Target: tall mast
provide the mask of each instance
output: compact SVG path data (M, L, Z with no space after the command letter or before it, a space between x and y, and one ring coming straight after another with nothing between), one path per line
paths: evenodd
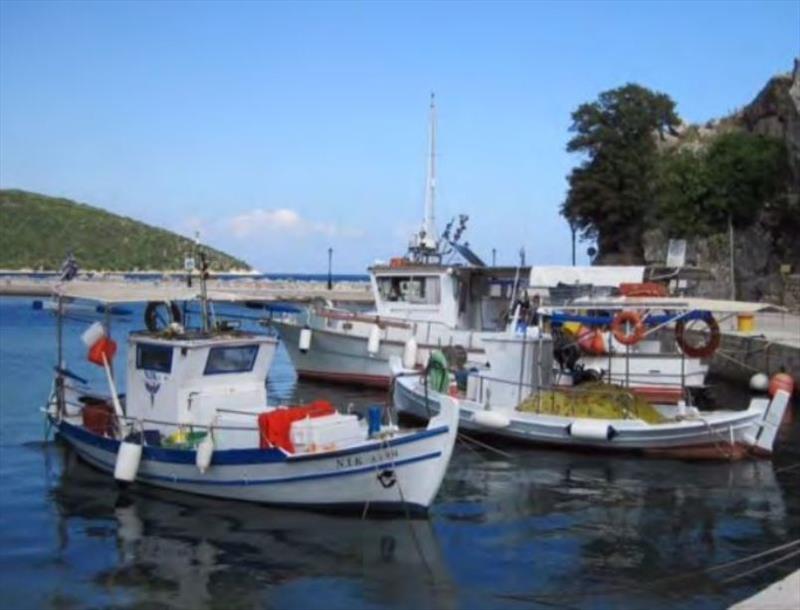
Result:
M426 241L426 245L430 244L435 247L436 238L435 215L436 173L436 119L435 94L431 91L430 102L429 145L429 153L427 177L427 184L425 200L425 215L423 228L425 232Z

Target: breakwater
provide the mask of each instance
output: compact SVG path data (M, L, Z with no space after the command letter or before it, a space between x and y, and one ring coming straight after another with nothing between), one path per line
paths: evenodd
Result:
M303 303L318 300L329 300L336 303L368 304L373 301L369 283L365 281L335 279L329 290L327 281L292 279L273 279L243 277L236 279L211 279L208 283L209 292L215 291L240 294L245 299ZM52 296L59 280L54 277L26 277L20 276L0 278L0 295L46 298ZM130 285L171 286L185 285L185 281L177 277L170 277L139 279L127 279L116 277L102 277L89 280L79 280L83 283L91 282L101 284L104 291L117 289L122 295Z

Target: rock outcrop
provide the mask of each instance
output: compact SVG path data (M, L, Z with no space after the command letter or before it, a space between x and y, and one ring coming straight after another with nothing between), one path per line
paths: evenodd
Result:
M736 298L748 300L762 300L780 303L800 310L800 193L800 59L795 59L793 74L773 77L759 93L752 102L731 116L699 126L683 126L674 138L665 142L664 146L700 146L722 130L743 129L755 134L760 134L782 139L787 147L791 176L786 195L792 208L796 209L798 218L781 216L766 208L755 223L746 229L734 231L734 257ZM716 279L703 289L710 296L727 298L731 296L731 277L729 235L724 233L688 240L688 262L709 269ZM643 238L644 261L649 264L661 264L665 261L668 238L660 228L646 231Z

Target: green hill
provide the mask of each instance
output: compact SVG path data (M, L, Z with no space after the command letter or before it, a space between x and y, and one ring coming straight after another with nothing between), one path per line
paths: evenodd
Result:
M0 269L33 269L58 270L68 251L72 251L82 269L123 271L144 270L176 270L182 268L185 255L192 251L193 244L191 240L166 230L158 228L81 203L18 190L0 190ZM245 262L205 246L213 271L227 271L233 269L251 269Z

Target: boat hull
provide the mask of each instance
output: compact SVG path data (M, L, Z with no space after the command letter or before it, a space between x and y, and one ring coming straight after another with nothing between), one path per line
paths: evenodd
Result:
M366 338L359 336L313 329L311 349L303 352L299 348L300 326L284 323L274 323L286 347L296 371L301 378L331 382L385 388L389 387L391 379L389 360L392 356L402 358L404 346L399 342L382 342L377 353L373 355L368 353Z
M436 496L450 458L455 438L455 416L451 426L436 420L426 429L383 442L372 442L355 447L327 453L290 455L278 449L234 449L215 452L209 469L202 474L195 464L196 451L145 446L136 479L140 483L194 494L274 505L335 509L364 508L367 503L370 510L401 510L426 511ZM106 473L113 474L120 442L88 431L77 423L64 420L54 423L61 437L85 462Z
M487 412L483 405L467 400L460 400L460 429L487 433L533 444L553 446L579 450L593 450L629 452L655 456L691 459L736 459L751 455L769 455L772 448L757 447L757 440L771 404L767 399L760 399L755 406L743 411L722 411L705 414L701 417L663 424L650 425L638 420L593 420L520 412L510 409L494 409L491 425L486 425L487 416L475 414ZM429 391L426 398L423 386L413 377L399 377L395 386L394 398L398 411L423 419L437 414L443 395ZM576 422L584 423L590 420L594 428L602 430L603 424L607 424L607 438L593 438L575 434ZM782 407L778 413L770 413L770 421L779 423L783 413Z

